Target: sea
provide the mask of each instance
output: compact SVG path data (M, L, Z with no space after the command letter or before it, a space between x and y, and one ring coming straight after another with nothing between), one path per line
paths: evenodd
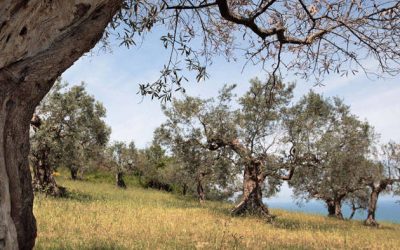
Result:
M291 200L286 201L270 199L264 199L264 201L270 208L274 208L287 210L292 211L296 211L313 214L327 215L327 209L323 202L315 200L310 201L306 203L302 203L301 205L296 204L296 202L290 199ZM395 223L400 223L400 203L399 199L383 199L378 201L376 214L376 218L378 221L385 221ZM367 212L358 210L352 219L362 220L366 219ZM351 215L351 210L348 205L344 205L342 209L343 215L347 218Z

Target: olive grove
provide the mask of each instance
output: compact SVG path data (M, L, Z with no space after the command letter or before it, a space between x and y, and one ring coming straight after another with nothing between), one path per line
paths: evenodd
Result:
M218 54L234 60L236 48L244 49L244 56L249 62L265 64L268 71L273 74L289 70L301 77L312 78L319 82L330 72L345 74L359 70L380 75L399 73L400 2L396 1L306 1L298 0L289 1L183 0L76 0L72 1L6 0L0 3L0 175L0 204L1 242L6 249L30 249L35 245L36 227L32 210L33 194L28 164L29 144L29 124L35 108L50 89L59 76L86 52L93 48L101 39L107 45L107 39L114 34L126 45L134 45L136 37L144 34L157 24L165 26L165 33L161 38L165 46L172 52L158 81L141 85L141 93L169 99L173 89L179 89L184 77L179 74L179 69L184 67L197 72L198 80L207 77L206 69L211 63L212 56ZM366 65L369 59L377 62L377 69L370 71ZM244 42L238 45L238 37ZM180 67L179 62L186 63Z
M95 164L100 155L102 154L108 142L111 131L104 121L106 111L102 104L87 93L83 84L69 88L59 80L58 80L50 92L44 99L36 109L34 117L31 122L32 128L30 140L31 145L30 154L30 161L33 172L33 187L35 191L40 191L53 196L62 196L65 190L57 185L52 175L54 170L59 167L65 167L69 169L73 180L78 179L78 172L82 172L91 165Z
M288 138L296 147L297 151L307 155L315 161L308 163L309 167L298 170L290 184L296 197L304 200L315 199L325 201L329 216L334 216L343 220L342 205L346 200L358 207L367 194L366 188L362 183L362 178L369 174L372 166L369 162L372 159L376 136L371 126L366 122L362 122L354 115L350 113L350 107L346 105L338 98L329 99L313 92L310 92L292 107L285 117L285 124Z
M202 157L213 151L237 161L237 165L241 166L243 173L242 200L231 213L238 214L248 213L261 215L270 218L271 216L268 209L262 201L262 192L265 182L269 183L270 188L274 189L281 180L289 180L293 174L294 167L288 165L285 161L290 161L289 157L278 164L272 164L278 160L272 152L275 145L279 139L281 118L292 96L293 85L287 86L280 82L275 82L271 79L265 82L253 79L249 91L236 101L233 92L235 86L226 86L221 90L217 99L202 100L198 98L188 97L182 100L173 100L171 108L166 108L164 112L168 119L161 128L168 137L169 142L179 140L187 147L192 144L203 150ZM276 91L273 95L274 102L267 101L274 83Z

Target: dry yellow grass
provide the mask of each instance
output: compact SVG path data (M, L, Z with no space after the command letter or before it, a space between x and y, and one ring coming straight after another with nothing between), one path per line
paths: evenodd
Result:
M161 192L133 187L121 191L109 183L74 181L63 179L61 175L59 182L73 192L69 199L57 199L41 196L36 196L34 209L38 224L38 234L36 249L283 249L400 249L400 225L384 223L380 229L373 229L362 226L361 222L353 221L339 221L321 216L275 210L271 211L278 216L273 224L269 224L259 219L253 218L234 217L229 216L230 204L215 202L209 202L202 206L196 201Z

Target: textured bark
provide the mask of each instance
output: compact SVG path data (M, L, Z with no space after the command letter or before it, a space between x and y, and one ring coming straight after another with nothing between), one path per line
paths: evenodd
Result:
M0 248L9 249L33 249L36 235L36 225L32 210L33 202L33 196L30 173L28 164L29 144L29 124L35 107L50 89L56 78L99 41L106 26L120 7L122 0L77 0L73 1L11 0L5 0L0 3L0 168Z
M51 150L49 146L45 142L41 142L35 150L31 150L31 163L33 171L33 190L38 192L42 192L55 197L62 196L65 194L65 188L59 187L56 182L53 176L53 169L49 161L49 155ZM40 118L35 114L30 122L30 123L35 133L39 130L41 126L41 122Z
M118 171L116 174L116 183L117 187L124 188L126 188L126 185L123 179L123 172Z
M42 150L40 159L35 159L35 161L32 161L33 176L33 180L32 182L34 191L45 193L45 194L57 197L65 195L65 188L58 186L53 176L53 169L51 165L47 161L47 157L46 148L43 148Z
M262 159L254 158L249 150L243 145L242 145L238 139L230 141L225 141L221 139L208 139L208 150L216 150L222 147L230 147L245 163L244 175L243 180L243 190L242 201L232 210L232 214L235 215L249 214L261 216L270 220L274 217L271 216L267 207L262 200L262 188L264 181L267 176L267 173L261 173ZM293 173L289 174L292 175Z
M261 180L258 178L260 174L260 166L259 162L255 161L251 161L250 164L246 165L244 172L242 201L233 209L232 214L235 215L248 214L260 216L267 218L268 220L272 219L272 218L267 207L262 200L262 184L264 180Z

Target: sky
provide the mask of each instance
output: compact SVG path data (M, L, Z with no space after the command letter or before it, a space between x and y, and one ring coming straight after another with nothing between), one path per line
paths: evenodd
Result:
M139 88L138 83L152 82L157 79L167 57L167 51L163 48L158 34L150 34L139 46L128 49L124 47L112 46L112 52L102 51L97 47L80 59L62 75L62 79L73 85L85 82L89 93L104 104L107 110L106 122L112 129L111 140L117 140L129 142L133 140L138 148L143 148L151 143L153 132L165 119L160 108L160 101L138 95ZM382 142L393 140L400 142L400 93L400 77L371 80L361 73L347 77L333 75L326 79L323 86L315 86L310 82L296 79L289 74L284 80L296 83L295 95L294 99L298 99L311 89L327 97L338 96L343 99L346 104L351 106L351 111L363 120L368 120L379 134ZM215 58L209 69L210 78L200 83L194 82L185 85L187 94L200 97L212 97L217 95L219 89L225 84L237 84L237 95L243 94L249 88L249 80L254 77L265 78L265 73L257 66L248 66L243 70L244 61L228 62L222 58ZM291 195L290 190L285 186L277 199L285 199Z

